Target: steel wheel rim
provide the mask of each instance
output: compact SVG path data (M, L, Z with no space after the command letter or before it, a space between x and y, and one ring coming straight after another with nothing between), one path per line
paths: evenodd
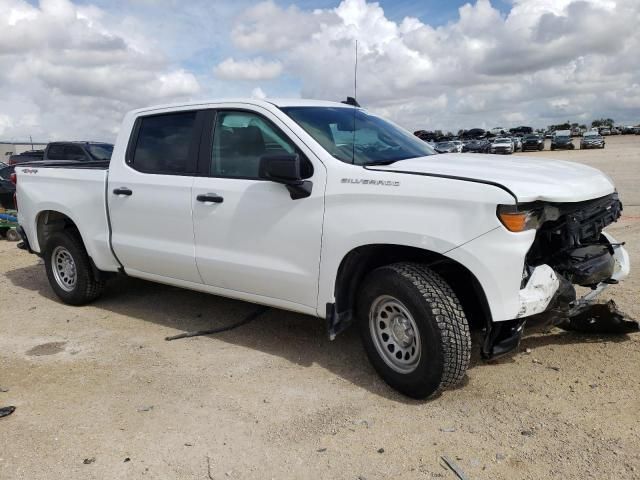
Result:
M386 364L396 372L404 374L410 373L416 369L421 357L421 348L420 333L416 323L408 309L397 299L388 295L383 295L376 298L370 307L369 320L370 333L377 352Z
M51 258L51 265L55 280L59 287L68 292L74 291L77 281L77 271L74 259L69 251L65 247L59 246L54 249Z

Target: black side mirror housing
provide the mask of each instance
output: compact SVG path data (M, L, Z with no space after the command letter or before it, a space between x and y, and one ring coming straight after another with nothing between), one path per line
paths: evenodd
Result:
M285 185L289 191L292 199L296 199L305 198L311 195L312 187L312 181L302 180L301 173L301 161L299 155L295 154L271 154L260 157L258 177L262 179Z

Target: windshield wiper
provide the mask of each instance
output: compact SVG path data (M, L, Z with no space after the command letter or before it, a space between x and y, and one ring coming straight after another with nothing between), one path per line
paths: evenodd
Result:
M381 165L390 165L398 161L404 160L406 159L396 159L394 160L389 160L377 161L367 162L360 165L364 166Z

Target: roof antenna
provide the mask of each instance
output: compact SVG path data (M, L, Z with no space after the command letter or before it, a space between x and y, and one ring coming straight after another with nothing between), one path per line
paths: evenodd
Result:
M352 97L348 96L346 100L341 102L342 103L356 107L361 107L357 100L357 78L358 56L358 42L356 39L355 44L355 54L354 77L354 96Z
M358 107L360 107L356 99L357 97L357 71L358 49L358 42L356 38L355 45L355 54L354 77L354 97L347 97L346 104L353 106L353 125L352 148L352 164L355 164L355 154L356 132L356 111Z

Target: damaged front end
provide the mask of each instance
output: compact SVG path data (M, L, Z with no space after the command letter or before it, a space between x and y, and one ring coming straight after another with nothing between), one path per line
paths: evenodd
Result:
M520 289L520 309L516 319L505 322L494 323L487 333L482 350L483 356L487 358L498 356L516 348L522 335L525 317L552 310L557 324L575 326L584 322L580 317L595 318L586 312L600 293L611 284L616 284L629 274L629 257L622 244L602 230L621 217L622 205L616 192L604 197L579 203L546 203L538 202L509 207L508 211L498 211L498 215L509 230L516 218L521 222L527 222L530 228L536 228L535 239L526 257ZM592 289L589 293L578 299L576 294L575 285Z

